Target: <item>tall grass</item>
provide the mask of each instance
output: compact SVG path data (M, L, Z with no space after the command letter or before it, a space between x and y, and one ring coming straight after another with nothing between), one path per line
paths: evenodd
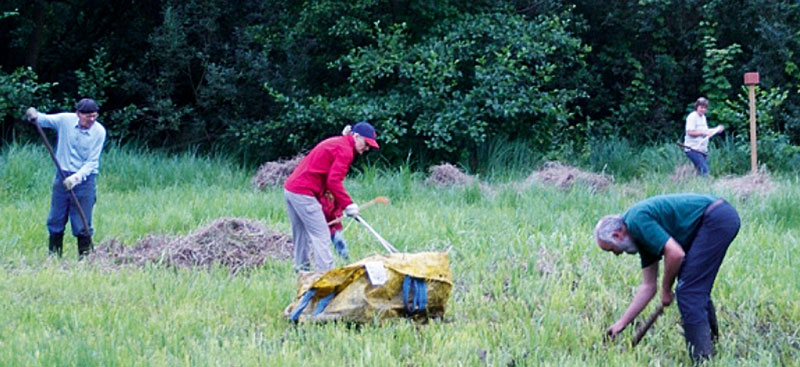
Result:
M604 344L600 335L623 312L641 278L637 257L615 257L598 249L590 237L595 221L602 215L619 211L652 194L685 191L708 192L728 198L740 212L743 225L722 266L713 293L723 331L712 366L798 366L800 300L800 219L795 208L800 196L797 174L778 178L778 190L767 196L738 197L699 180L681 184L667 180L669 160L678 163L684 158L669 147L636 153L654 160L659 171L616 181L605 194L578 186L566 191L539 185L527 186L501 181L502 176L523 178L530 172L498 173L488 190L477 185L441 190L423 185L424 175L404 166L391 169L367 165L354 170L345 185L358 202L380 195L390 196L392 204L365 209L362 214L394 246L408 252L449 249L455 284L445 317L423 325L400 319L358 326L337 323L293 326L282 318L283 308L295 297L295 276L289 261L273 261L245 275L232 276L224 269L199 270L152 267L111 271L96 269L75 260L75 248L67 246L64 260L47 258L45 221L52 173L45 151L29 146L10 146L2 152L0 215L0 365L123 366L363 365L414 366L542 365L547 366L656 366L689 364L676 306L670 306L637 349L624 346L634 333L630 326L616 343ZM116 238L130 244L151 233L183 234L221 216L251 217L286 233L289 229L280 188L255 192L247 181L254 172L238 168L221 157L205 158L190 154L174 157L114 146L104 154L95 218L96 242ZM363 227L347 222L345 234L355 260L383 250ZM617 174L628 169L625 160L615 160L606 169Z

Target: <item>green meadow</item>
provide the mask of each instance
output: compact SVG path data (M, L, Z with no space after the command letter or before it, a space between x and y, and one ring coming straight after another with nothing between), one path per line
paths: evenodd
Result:
M361 165L352 170L345 184L356 201L365 202L379 195L389 196L392 204L365 209L362 216L385 238L404 252L449 249L454 284L445 317L425 323L396 319L362 325L338 323L292 325L281 314L295 296L295 275L290 261L272 260L263 266L233 277L226 268L180 269L151 266L118 270L100 269L78 260L74 238L66 235L63 259L48 257L46 221L53 172L52 164L41 145L9 144L0 153L0 366L653 366L689 365L677 305L670 306L637 348L629 347L635 329L629 326L614 343L603 343L602 334L627 306L641 278L638 256L614 256L598 249L591 236L595 221L603 215L618 212L651 195L675 192L709 193L727 198L738 210L743 224L723 263L713 293L722 330L716 357L708 364L718 366L798 366L800 357L800 181L797 173L773 173L774 192L742 195L716 188L716 178L674 183L669 178L671 168L686 161L678 152L659 159L660 169L617 180L603 193L580 185L564 190L540 184L524 185L525 177L538 167L521 164L480 177L482 184L440 189L425 185L425 175L406 166L388 167ZM115 238L130 246L148 234L186 235L220 217L252 218L284 233L290 232L281 189L255 191L249 181L255 172L223 157L205 157L195 154L166 155L133 148L109 147L103 154L94 219L96 245ZM345 234L354 260L383 251L366 229L347 221ZM640 323L656 306L656 298L640 316Z

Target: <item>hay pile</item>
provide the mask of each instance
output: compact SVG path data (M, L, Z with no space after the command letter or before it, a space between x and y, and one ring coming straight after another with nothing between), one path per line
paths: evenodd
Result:
M675 183L685 183L698 176L695 167L691 164L684 164L676 167L674 174L670 175L670 180Z
M285 259L292 257L293 247L289 236L269 229L259 222L247 219L221 218L187 236L148 236L138 242L135 246L127 247L118 241L113 239L100 244L93 253L88 256L87 260L94 264L111 268L127 265L143 267L147 264L152 264L176 267L210 267L213 263L227 267L234 274L263 264L268 258Z
M755 194L763 195L768 194L775 190L775 185L765 167L763 167L757 172L742 176L726 176L717 180L714 187L721 190L726 190L730 191L736 195L746 199Z
M429 168L430 176L425 180L425 184L434 186L438 188L442 188L458 186L465 186L474 182L475 178L466 174L458 168L448 163L437 165Z
M283 160L268 162L260 166L256 174L251 180L252 185L259 190L263 190L270 187L282 186L285 181L295 168L305 156L304 154L300 154L289 160Z
M534 182L540 182L544 184L552 185L562 189L567 189L577 184L589 187L596 191L604 191L612 182L614 177L604 174L599 174L583 171L577 168L561 164L560 162L547 162L537 171L531 174L526 180L526 184L530 185Z

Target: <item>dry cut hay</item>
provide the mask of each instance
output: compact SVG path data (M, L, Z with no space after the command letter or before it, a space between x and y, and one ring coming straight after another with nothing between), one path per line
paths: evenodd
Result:
M91 263L112 268L126 265L143 266L151 264L179 267L210 267L213 263L228 267L233 274L261 265L268 259L286 259L292 256L293 246L288 235L269 229L256 220L229 218L220 218L191 234L184 236L172 236L150 235L139 241L135 246L129 247L114 239L101 243L87 259Z
M475 181L474 177L466 174L460 169L449 163L445 163L429 167L430 176L425 180L425 184L434 186L440 188L469 185Z
M289 160L283 160L268 162L261 165L256 174L251 180L252 185L259 190L264 190L269 187L282 186L285 181L295 168L306 155L300 154Z
M613 181L613 177L605 174L599 174L583 171L577 168L565 165L558 162L547 162L537 171L531 174L526 180L526 184L530 185L535 181L554 186L563 189L567 189L577 184L589 187L596 191L604 191Z
M763 165L757 172L751 173L744 176L726 176L718 179L714 186L718 189L730 191L736 195L746 199L754 194L761 195L765 195L770 193L775 190L775 185L769 173Z

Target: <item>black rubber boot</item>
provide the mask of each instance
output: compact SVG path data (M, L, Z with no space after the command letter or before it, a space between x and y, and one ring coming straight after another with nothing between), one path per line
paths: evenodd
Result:
M711 330L708 324L683 324L685 334L684 334L691 359L695 365L696 365L710 358L714 353L714 349L711 340Z
M50 233L49 238L49 255L55 255L59 257L63 256L62 255L63 237L63 232L59 233Z
M77 236L78 248L78 255L79 259L82 259L92 251L93 251L93 246L91 236Z
M713 303L710 299L707 308L709 323L711 339L712 343L715 344L718 342L719 336L719 328L715 310L715 308Z

